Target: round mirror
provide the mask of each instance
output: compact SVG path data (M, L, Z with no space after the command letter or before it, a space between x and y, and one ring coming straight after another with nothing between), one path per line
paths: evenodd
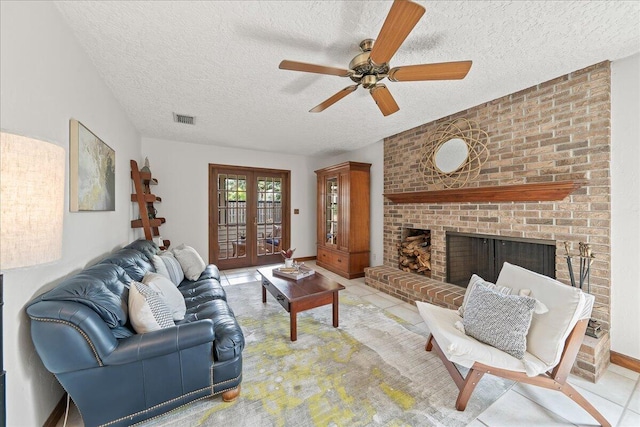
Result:
M452 138L441 145L434 154L434 165L443 173L451 173L461 168L467 161L469 154L468 144L460 138Z

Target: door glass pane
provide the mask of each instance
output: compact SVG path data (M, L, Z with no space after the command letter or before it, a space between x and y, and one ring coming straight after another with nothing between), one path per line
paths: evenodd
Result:
M227 174L218 174L218 181L217 207L218 213L218 259L224 259L246 257L246 226L247 210L246 205L247 177L243 175Z
M283 234L282 225L282 179L275 177L259 176L257 179L257 219L256 224L258 240L257 243L258 247L257 250L259 256L279 253L282 249L281 244Z
M338 182L337 177L327 179L326 184L326 198L325 227L326 243L331 244L337 244L338 222Z

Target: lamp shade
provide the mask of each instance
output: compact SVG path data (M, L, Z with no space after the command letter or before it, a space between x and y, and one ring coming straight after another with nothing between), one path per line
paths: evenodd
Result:
M65 149L54 144L0 131L0 269L8 269L29 266L59 260L62 254L62 239L64 200Z

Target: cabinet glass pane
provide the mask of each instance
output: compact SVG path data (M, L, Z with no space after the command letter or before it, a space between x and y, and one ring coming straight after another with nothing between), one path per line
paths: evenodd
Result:
M325 225L326 243L331 244L337 244L338 224L338 183L337 176L326 180L326 197L327 199L325 204L326 208L325 217Z

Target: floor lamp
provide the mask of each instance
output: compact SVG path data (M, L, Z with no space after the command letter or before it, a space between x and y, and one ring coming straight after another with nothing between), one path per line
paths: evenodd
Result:
M27 267L60 259L62 252L62 234L64 203L65 148L50 143L0 131L0 271ZM0 426L6 425L6 389L3 346L3 276L0 272L0 418Z

